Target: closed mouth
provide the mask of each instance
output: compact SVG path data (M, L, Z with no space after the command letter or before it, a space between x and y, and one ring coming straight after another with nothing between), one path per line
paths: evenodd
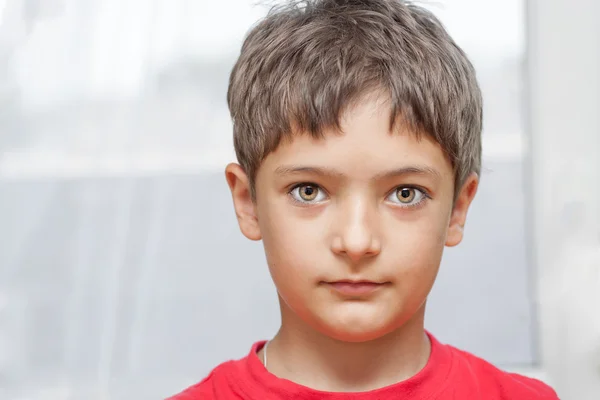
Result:
M336 292L340 293L344 295L353 296L360 296L370 294L384 286L386 286L388 282L380 282L365 280L340 280L336 281L324 282L325 284Z

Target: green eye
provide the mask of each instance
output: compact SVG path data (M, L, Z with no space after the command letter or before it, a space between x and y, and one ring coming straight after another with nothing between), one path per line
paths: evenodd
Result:
M318 185L307 183L296 185L290 192L290 194L295 201L302 203L317 203L323 201L326 197L325 192Z
M317 187L309 185L299 186L299 194L301 198L305 201L313 201L317 196L319 192L319 190Z
M422 202L427 198L427 194L423 191L419 189L412 187L398 187L388 196L387 200L400 206L409 207L418 205Z
M416 196L416 189L412 188L399 188L396 192L396 196L399 201L406 204L410 204L414 199Z

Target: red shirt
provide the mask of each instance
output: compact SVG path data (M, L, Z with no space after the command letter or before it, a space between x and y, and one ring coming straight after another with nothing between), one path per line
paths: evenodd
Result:
M214 369L204 380L168 400L258 400L283 399L306 400L383 400L387 399L438 400L558 400L556 393L548 386L537 380L511 373L503 372L487 362L473 355L437 341L433 336L429 335L432 347L430 357L425 367L413 377L399 383L369 392L353 393L333 393L314 390L277 377L266 370L257 355L257 351L261 349L265 341L254 344L248 356L239 360L225 362Z

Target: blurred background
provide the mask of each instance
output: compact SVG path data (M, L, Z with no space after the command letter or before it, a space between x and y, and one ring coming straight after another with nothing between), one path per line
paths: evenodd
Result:
M223 171L226 164L234 159L231 124L225 100L228 78L246 32L269 8L249 0L0 0L0 399L20 400L125 399L163 399L202 379L218 362L245 356L254 341L270 338L279 326L278 306L260 243L249 242L238 231ZM600 399L600 29L597 25L600 4L591 0L506 1L449 0L421 3L438 15L475 64L485 101L484 156L481 188L472 210L463 245L447 251L430 300L427 326L439 339L475 353L501 367L543 379L555 387L563 399Z

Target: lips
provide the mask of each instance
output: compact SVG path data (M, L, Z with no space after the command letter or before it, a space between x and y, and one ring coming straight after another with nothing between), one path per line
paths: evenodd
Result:
M339 280L341 281L326 282L327 286L337 293L347 296L363 296L371 294L386 285L386 283L375 282L371 281L365 281Z

